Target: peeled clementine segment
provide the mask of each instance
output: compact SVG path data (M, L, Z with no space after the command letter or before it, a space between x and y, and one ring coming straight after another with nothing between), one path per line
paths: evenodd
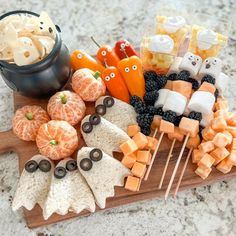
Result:
M73 92L69 91L61 91L63 92L58 92L50 98L48 103L47 108L48 113L52 120L62 120L66 121L72 125L75 125L84 117L86 108L85 104L81 98L80 96Z
M52 120L40 126L36 139L36 143L40 153L43 155L48 157L53 160L59 160L70 156L75 151L78 146L78 138L76 130L69 123L65 121L58 121Z
M12 121L13 128L13 132L21 139L27 141L35 141L38 130L41 125L48 122L50 119L46 111L39 106L24 106L16 111Z

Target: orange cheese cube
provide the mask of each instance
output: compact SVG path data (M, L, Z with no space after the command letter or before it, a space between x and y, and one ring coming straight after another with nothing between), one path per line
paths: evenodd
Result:
M216 87L212 84L207 82L203 82L198 90L199 91L203 91L211 93L214 95L215 91L216 91Z
M231 134L235 139L236 137L236 127L231 126L227 126L226 130L231 133Z
M157 146L158 140L157 139L153 137L147 136L148 142L145 148L153 150L155 150Z
M221 148L217 147L219 148L214 149L210 154L215 160L214 165L216 165L221 161L227 157L230 153L229 152L225 147Z
M180 122L179 127L181 131L184 135L190 134L190 137L194 137L198 134L199 130L199 121L192 119L186 118L188 117L183 117Z
M130 169L131 169L136 161L136 156L131 154L129 155L124 156L121 162L123 165Z
M202 168L202 169L206 168L210 168L213 164L215 161L215 159L210 155L206 153L206 155L205 153L199 162L198 161L198 166Z
M174 132L172 133L168 133L168 138L171 140L175 139L179 141L180 142L182 142L184 138L184 135L183 135L178 127L174 127Z
M131 173L135 176L142 178L144 176L146 169L146 165L138 162L135 162L131 170Z
M198 163L200 161L204 154L202 154L202 152L198 149L194 149L192 153L192 162L194 163Z
M172 90L173 88L173 81L169 80L167 80L166 85L165 83L164 89L167 89Z
M228 116L227 120L227 124L230 126L236 126L236 113L232 113Z
M221 148L222 147L224 147L229 144L228 142L229 140L227 136L225 134L221 133L217 133L215 137L214 136L213 141L214 145Z
M223 118L225 117L219 116L215 118L212 120L212 128L216 131L220 132L225 130L227 128L227 124L225 119Z
M131 155L129 154L133 153L138 150L138 147L134 141L134 140L131 139L129 140L124 143L120 145L120 148L124 155L126 156L127 155Z
M218 110L214 113L214 117L222 116L227 122L228 116L228 111L224 110Z
M132 176L128 176L126 181L125 188L126 189L132 191L138 191L139 186L141 181L139 178Z
M137 152L137 161L144 164L147 164L150 159L151 154L150 151L142 150L141 150Z
M133 138L133 140L136 144L138 148L138 149L142 149L148 144L148 140L146 136L140 132L139 132L134 136L133 136L132 140Z
M232 164L229 162L228 158L226 158L220 162L216 167L216 169L220 171L225 174L230 172L232 168Z
M140 133L140 127L136 124L134 125L129 125L127 129L127 132L130 137L132 137L138 133L139 131Z
M195 170L195 173L201 177L202 179L206 179L209 175L212 170L211 168L205 168L203 169L199 167Z
M162 119L161 116L157 115L155 115L152 122L151 127L153 130L157 129L161 126L160 125Z
M226 100L220 100L216 102L215 105L216 110L224 110L228 111L229 107L228 105L228 101Z
M213 151L215 147L213 142L211 141L207 141L205 142L200 144L199 146L199 150L203 153L207 153L212 151L212 149Z
M173 133L174 131L174 124L170 122L163 120L161 120L160 127L160 132L169 133Z
M172 90L181 94L187 98L190 98L192 93L192 84L186 81L178 80L174 81L173 80L172 86Z
M186 146L188 149L193 148L197 148L198 147L200 143L200 138L198 134L197 136L193 137L191 137L189 138Z
M228 131L227 130L223 132L222 132L228 139L228 144L232 144L231 143L233 139L233 138L232 134Z
M236 138L233 138L230 148L231 152L233 150L236 150Z
M235 150L231 152L228 158L228 162L232 164L234 166L236 166L236 150Z
M202 130L202 136L204 140L208 141L213 140L214 136L216 135L216 131L215 131L210 127L212 126L209 126L205 128Z

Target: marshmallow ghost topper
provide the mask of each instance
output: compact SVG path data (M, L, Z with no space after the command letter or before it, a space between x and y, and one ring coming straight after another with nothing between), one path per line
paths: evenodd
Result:
M199 72L200 76L209 75L210 75L216 79L220 74L222 67L222 62L219 58L213 57L209 57L203 62Z

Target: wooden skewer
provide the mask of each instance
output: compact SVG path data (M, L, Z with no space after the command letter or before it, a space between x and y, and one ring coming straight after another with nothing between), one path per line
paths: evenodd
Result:
M161 189L162 187L163 182L166 174L166 170L167 171L170 159L173 155L172 154L173 150L175 145L176 139L173 139L170 150L169 151L166 162L161 178L158 189Z
M151 170L153 164L156 156L157 152L158 151L164 135L166 133L162 132L161 132L157 145L157 146L152 156L152 158L149 166L146 172L144 179L145 181L147 180ZM157 130L156 128L155 132Z
M176 173L180 163L182 157L186 146L189 138L190 136L190 134L188 133L185 138L184 142L179 155L174 169L170 180L165 194L165 201L167 200L168 196L174 180Z
M184 174L189 160L192 152L193 151L193 147L192 149L191 147L186 158L183 168L178 181L174 194L175 199L176 198L181 182L183 178L183 176Z

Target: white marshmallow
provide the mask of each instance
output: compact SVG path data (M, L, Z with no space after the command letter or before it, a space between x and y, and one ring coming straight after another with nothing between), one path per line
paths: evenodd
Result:
M187 105L187 98L181 94L174 91L171 91L169 92L164 105L163 108L163 110L164 112L170 110L176 112L177 116L182 115L184 113L186 105Z
M203 91L198 91L194 92L188 104L188 107L190 111L195 111L200 112L203 114L207 115L211 113L215 102L215 96L211 93Z
M180 71L179 67L183 58L181 57L175 57L174 61L171 65L171 67L170 67L168 72L167 75L169 75L173 73L179 73Z
M225 74L221 72L217 78L216 77L216 81L215 85L216 87L219 91L219 95L223 95L226 89L230 78Z
M202 114L202 119L200 123L201 126L205 127L209 126L211 122L214 117L213 112L209 113L211 114L205 115L207 114Z
M157 92L159 93L158 99L156 101L154 106L158 108L161 107L163 107L165 103L167 97L169 93L170 92L172 92L168 89L161 89Z
M148 46L148 50L155 53L163 53L170 54L172 51L174 47L174 42L172 38L167 35L156 35L151 37L150 38L149 44Z
M203 62L199 72L199 74L201 78L205 75L210 75L215 78L217 78L219 75L221 71L222 67L222 61L218 58L214 57L210 57L204 60L206 61Z
M202 58L190 52L187 52L184 56L179 66L180 71L181 70L185 70L189 71L192 77L195 77L199 71L202 63Z

